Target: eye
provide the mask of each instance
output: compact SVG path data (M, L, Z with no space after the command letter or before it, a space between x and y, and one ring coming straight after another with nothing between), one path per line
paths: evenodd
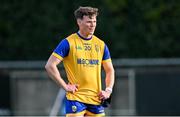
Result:
M92 23L92 21L87 21L87 23Z

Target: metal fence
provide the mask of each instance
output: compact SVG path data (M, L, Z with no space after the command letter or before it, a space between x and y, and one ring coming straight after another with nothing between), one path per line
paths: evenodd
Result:
M112 103L110 107L106 109L106 114L109 115L169 115L180 115L180 100L179 102L180 95L179 91L180 87L180 58L175 58L173 59L113 59L113 63L115 70L115 75L116 79L114 88L112 96ZM55 103L58 99L58 93L60 89L47 75L45 71L44 66L46 61L0 61L0 88L1 92L0 97L0 115L52 115L57 112L52 110L58 107L59 115L63 115L63 102L58 106L59 102ZM60 65L59 68L63 77L66 77L65 72L62 65ZM103 78L105 73L102 73Z

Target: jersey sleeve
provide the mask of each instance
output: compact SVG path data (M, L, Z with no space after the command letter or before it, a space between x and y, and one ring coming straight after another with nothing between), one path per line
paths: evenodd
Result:
M109 50L106 44L105 45L104 49L103 60L102 58L103 62L110 61L111 61L111 58Z
M53 53L54 56L61 60L65 57L68 56L70 47L69 46L69 41L68 43L67 39L63 39L54 50Z

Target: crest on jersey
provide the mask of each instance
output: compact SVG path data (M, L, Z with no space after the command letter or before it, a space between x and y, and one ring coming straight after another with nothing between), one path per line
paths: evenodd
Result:
M77 107L76 106L72 106L72 111L75 112L77 111Z
M100 48L99 45L95 45L95 48L96 52L99 52Z

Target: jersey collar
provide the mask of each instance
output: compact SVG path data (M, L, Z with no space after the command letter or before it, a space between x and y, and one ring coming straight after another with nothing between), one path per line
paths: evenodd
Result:
M77 32L77 35L84 40L91 40L92 38L92 36L88 38L85 38L81 36L79 32Z

